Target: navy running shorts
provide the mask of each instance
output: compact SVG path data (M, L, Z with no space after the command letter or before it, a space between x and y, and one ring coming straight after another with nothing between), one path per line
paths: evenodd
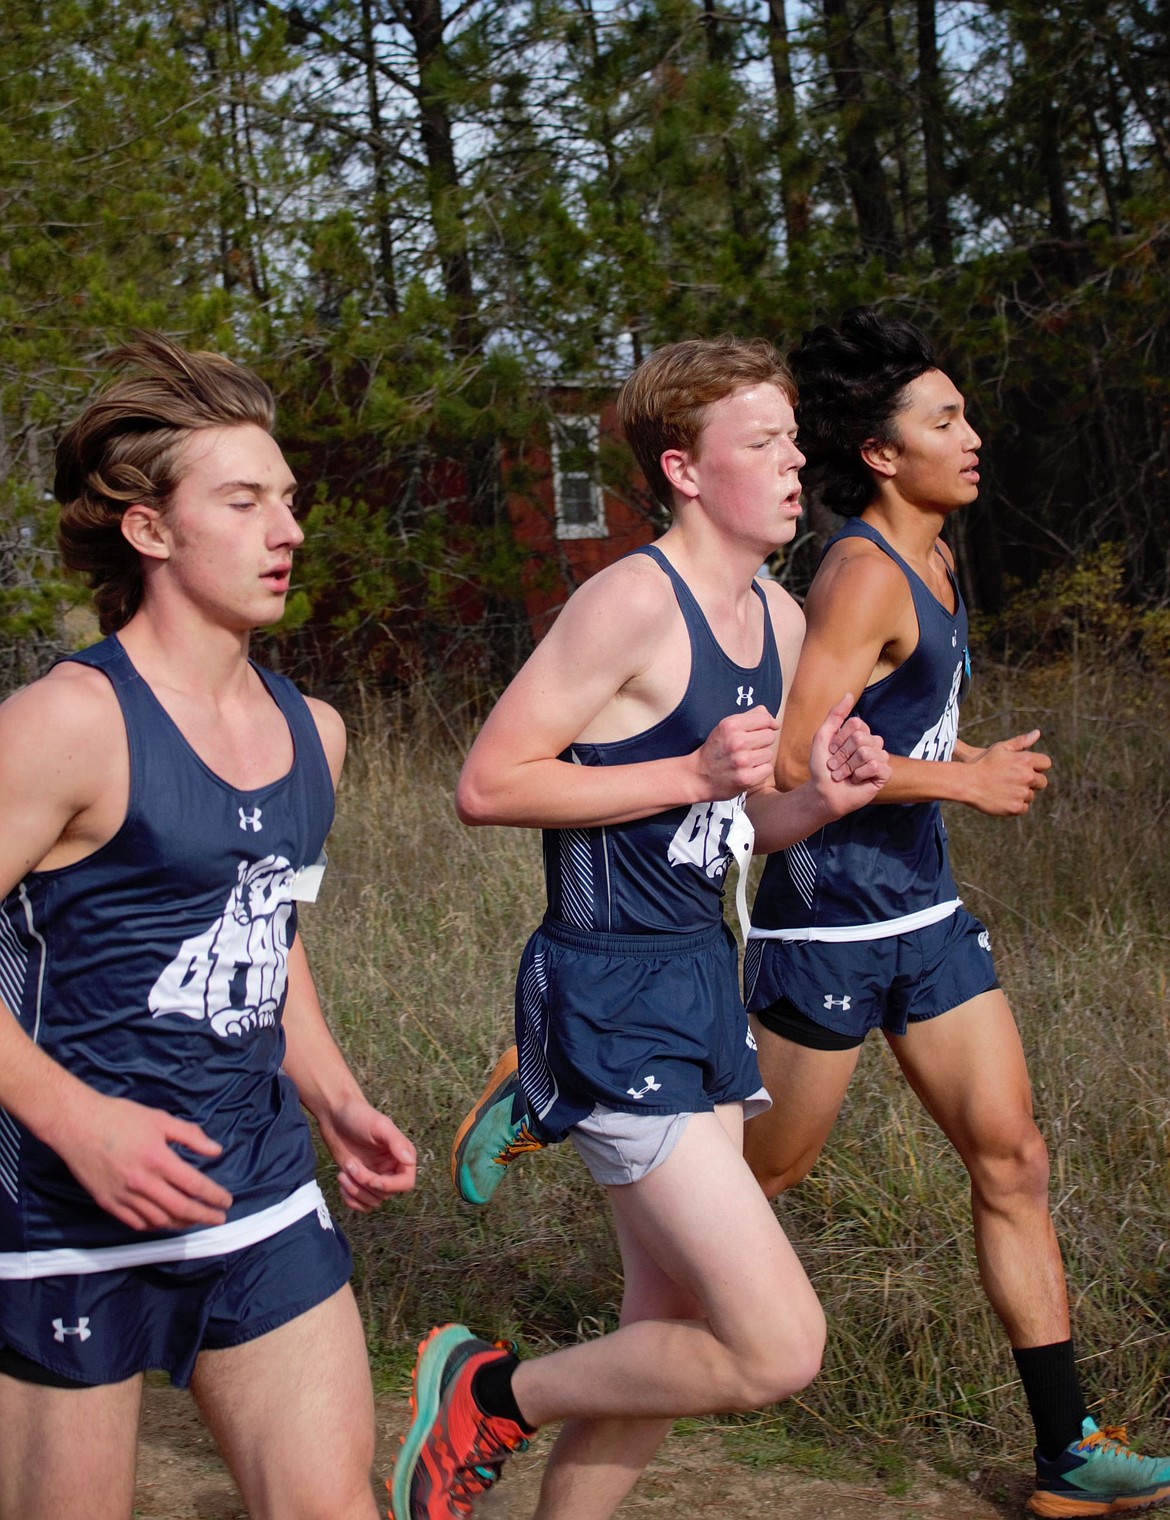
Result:
M519 1054L519 1080L534 1128L546 1141L559 1141L600 1104L612 1110L649 1114L711 1112L717 1104L745 1101L762 1087L755 1047L738 988L738 955L733 937L721 922L694 934L621 935L582 931L548 920L530 938L521 959L516 986L516 1037Z
M119 1382L142 1371L165 1370L176 1387L187 1387L199 1352L237 1346L275 1329L328 1299L348 1281L353 1267L350 1248L323 1205L277 1233L239 1251L202 1260L163 1263L104 1272L5 1281L0 1289L0 1344L18 1355L0 1359L0 1371L24 1381L48 1382L50 1386L95 1386ZM57 1376L42 1380L21 1369L21 1356Z
M768 1028L768 1009L785 1001L814 1024L859 1043L874 1027L893 1035L905 1034L908 1024L929 1020L998 986L987 928L962 907L940 922L887 938L842 942L750 939L743 968L747 1008ZM803 1043L792 1022L779 1019L775 1031Z

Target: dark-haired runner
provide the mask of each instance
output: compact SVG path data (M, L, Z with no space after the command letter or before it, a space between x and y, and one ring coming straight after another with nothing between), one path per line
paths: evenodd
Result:
M976 1247L983 1286L1010 1339L1035 1423L1037 1486L1027 1508L1041 1516L1099 1516L1146 1507L1170 1495L1170 1461L1137 1457L1124 1443L1124 1432L1099 1432L1087 1412L1075 1367L1062 1262L1048 1205L1048 1158L1032 1115L1031 1091L1019 1034L994 970L988 931L962 907L950 868L939 802L960 802L996 816L1022 815L1045 783L1049 760L1035 751L1037 730L979 750L957 739L959 704L969 671L966 616L942 531L948 516L977 497L979 438L964 414L964 400L920 332L906 322L857 308L834 327L817 327L791 356L800 390L800 439L827 503L849 520L826 550L806 601L807 630L784 718L778 767L784 785L803 781L824 691L861 691L855 711L886 739L893 773L878 802L769 857L755 901L744 983L773 1107L746 1127L745 1155L770 1198L806 1176L831 1131L868 1030L880 1027L915 1092L952 1143L969 1171ZM757 847L773 845L761 827Z
M161 1368L192 1390L254 1520L372 1520L373 1401L362 1326L348 1281L351 1259L315 1181L315 1154L301 1102L316 1115L349 1206L364 1212L414 1184L414 1148L364 1097L326 1027L296 926L297 901L313 898L346 740L338 715L248 661L249 633L280 618L301 533L290 508L295 482L272 436L272 395L255 376L222 358L149 337L121 352L122 374L82 413L57 450L63 557L90 575L106 640L63 663L0 708L0 1162L0 1520L130 1520L143 1372Z
M741 1157L744 1112L766 1104L738 988L736 950L722 923L722 885L732 853L744 842L743 793L760 786L759 821L788 843L871 798L886 775L881 746L861 725L840 726L848 697L820 725L807 784L782 796L771 787L782 665L799 645L801 613L783 590L754 579L764 557L793 534L800 509L791 378L770 345L729 340L669 345L644 363L623 388L618 413L645 474L674 521L656 547L630 555L584 584L495 707L466 762L456 798L464 821L544 828L549 911L524 952L516 991L521 1095L542 1139L570 1139L609 1195L625 1274L620 1329L596 1340L524 1362L453 1324L436 1331L422 1345L415 1376L415 1419L393 1474L395 1520L455 1520L536 1425L565 1421L542 1482L538 1520L603 1520L613 1513L677 1416L756 1407L793 1394L817 1371L824 1320L806 1275Z

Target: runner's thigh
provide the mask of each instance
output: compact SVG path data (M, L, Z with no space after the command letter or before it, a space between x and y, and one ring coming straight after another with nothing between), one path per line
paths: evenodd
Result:
M129 1520L133 1507L137 1434L142 1385L141 1376L94 1388L68 1389L45 1387L0 1374L0 1520L59 1520L65 1516L84 1516L86 1520Z
M772 1107L748 1122L745 1128L745 1154L763 1186L773 1177L797 1180L811 1168L833 1128L860 1055L860 1047L844 1050L809 1049L768 1029L755 1019L753 1023L762 1080L772 1100Z
M204 1417L243 1496L252 1520L372 1520L377 1515L370 1480L374 1441L373 1400L364 1332L352 1291L348 1286L277 1329L235 1347L202 1353L191 1385Z
M730 1347L756 1352L763 1337L780 1357L799 1347L801 1354L824 1328L820 1308L806 1274L741 1155L737 1142L738 1121L714 1112L693 1114L668 1159L639 1182L607 1189L620 1228L624 1248L637 1247L671 1280L694 1295L714 1333ZM729 1122L737 1135L728 1134Z
M1032 1098L1025 1056L1014 1017L1003 992L995 988L927 1021L910 1024L905 1035L889 1037L889 1044L915 1093L964 1159L998 1147L1021 1127L1031 1130Z

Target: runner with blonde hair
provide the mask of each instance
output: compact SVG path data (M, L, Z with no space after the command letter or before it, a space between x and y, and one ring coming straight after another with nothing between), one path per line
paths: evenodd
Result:
M543 829L549 910L522 955L516 998L519 1099L539 1140L569 1139L609 1196L626 1276L619 1330L593 1341L525 1362L451 1324L424 1340L415 1374L415 1416L392 1480L394 1520L449 1520L463 1515L537 1426L564 1421L541 1487L538 1520L602 1520L613 1513L677 1416L754 1408L797 1393L818 1371L824 1319L807 1277L741 1156L744 1117L768 1105L739 992L736 947L722 920L722 890L730 859L748 854L747 794L777 837L793 841L872 799L887 775L881 741L844 716L853 700L844 692L819 729L809 783L784 796L772 788L783 675L800 644L801 612L781 587L755 578L763 559L794 533L801 502L791 376L769 345L725 340L670 345L647 360L623 389L618 413L650 483L674 517L658 544L630 555L583 584L495 707L466 760L456 795L463 821Z

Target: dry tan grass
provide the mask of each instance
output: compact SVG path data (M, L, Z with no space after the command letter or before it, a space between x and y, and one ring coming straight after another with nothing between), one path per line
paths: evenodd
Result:
M386 1104L419 1145L424 1168L414 1197L351 1230L373 1352L396 1377L416 1336L436 1318L464 1318L485 1332L518 1334L533 1346L611 1325L621 1288L605 1206L567 1147L522 1164L491 1209L477 1214L454 1201L446 1173L447 1148L456 1123L510 1033L514 963L543 906L538 836L523 831L462 829L450 803L463 740L433 702L422 698L393 711L370 707L356 714L358 734L342 791L326 893L302 923L337 1032L373 1099ZM982 675L963 735L977 743L1040 725L1056 762L1052 785L1026 820L993 820L952 808L949 817L956 871L967 904L991 926L999 970L1029 1049L1039 1117L1053 1150L1053 1200L1066 1257L1086 1384L1113 1419L1128 1418L1150 1448L1167 1435L1170 1265L1166 1244L1169 1116L1166 928L1170 902L1162 845L1170 802L1170 689L1134 670L1074 667ZM832 1334L824 1375L783 1418L796 1433L818 1439L924 1431L963 1462L976 1452L1022 1456L1031 1442L1006 1343L976 1283L965 1174L902 1080L880 1040L868 1044L838 1128L813 1175L778 1206L827 1307Z

